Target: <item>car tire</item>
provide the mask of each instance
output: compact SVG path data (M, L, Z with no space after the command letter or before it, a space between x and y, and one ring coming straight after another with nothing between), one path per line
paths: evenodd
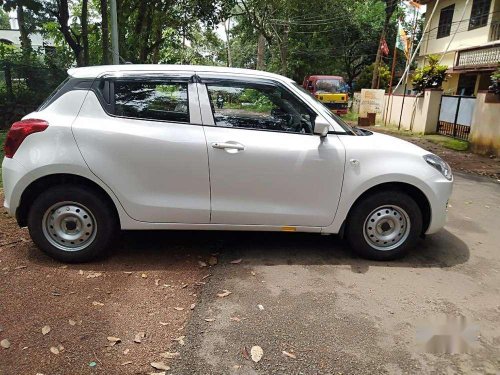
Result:
M354 206L349 215L346 227L346 237L352 249L362 257L374 260L392 260L404 256L416 243L422 231L422 214L418 205L412 197L402 191L380 191L366 197Z
M86 187L74 185L59 185L50 188L39 195L32 204L28 216L28 227L32 240L41 250L56 260L69 263L85 262L103 254L112 240L117 230L117 220L114 209L103 194L93 189Z

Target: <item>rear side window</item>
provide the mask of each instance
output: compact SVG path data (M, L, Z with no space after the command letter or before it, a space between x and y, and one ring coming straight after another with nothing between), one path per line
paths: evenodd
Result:
M152 81L124 81L116 80L114 83L114 115L132 118L157 120L177 122L189 122L188 83L183 83Z

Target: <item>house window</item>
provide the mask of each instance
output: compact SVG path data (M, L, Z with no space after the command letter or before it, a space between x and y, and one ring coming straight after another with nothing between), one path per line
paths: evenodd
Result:
M454 12L455 4L446 7L442 9L441 8L437 35L437 39L449 36L451 28L453 17Z
M469 30L485 26L487 25L488 21L491 0L473 0L472 8L469 23Z

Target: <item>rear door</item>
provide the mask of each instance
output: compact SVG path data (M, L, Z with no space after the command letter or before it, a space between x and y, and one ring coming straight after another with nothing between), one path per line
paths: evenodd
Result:
M328 225L333 221L341 191L345 156L343 147L336 134L323 138L312 133L316 114L292 93L277 82L252 79L234 78L223 79L200 74L203 84L198 85L209 156L212 206L211 223L242 225L299 226L319 227Z
M92 90L88 94L77 119L73 125L73 131L79 148L91 171L114 191L129 216L138 221L169 223L210 223L210 198L207 148L201 120L196 85L190 82L193 72L162 73L103 77L96 81Z

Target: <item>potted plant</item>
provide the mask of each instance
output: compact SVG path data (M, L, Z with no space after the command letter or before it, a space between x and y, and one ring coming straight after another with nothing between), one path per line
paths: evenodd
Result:
M421 68L417 68L413 76L412 82L414 89L418 94L422 93L426 89L441 89L443 83L446 79L446 70L449 68L445 65L439 65L439 56L435 55L430 55L428 65Z

